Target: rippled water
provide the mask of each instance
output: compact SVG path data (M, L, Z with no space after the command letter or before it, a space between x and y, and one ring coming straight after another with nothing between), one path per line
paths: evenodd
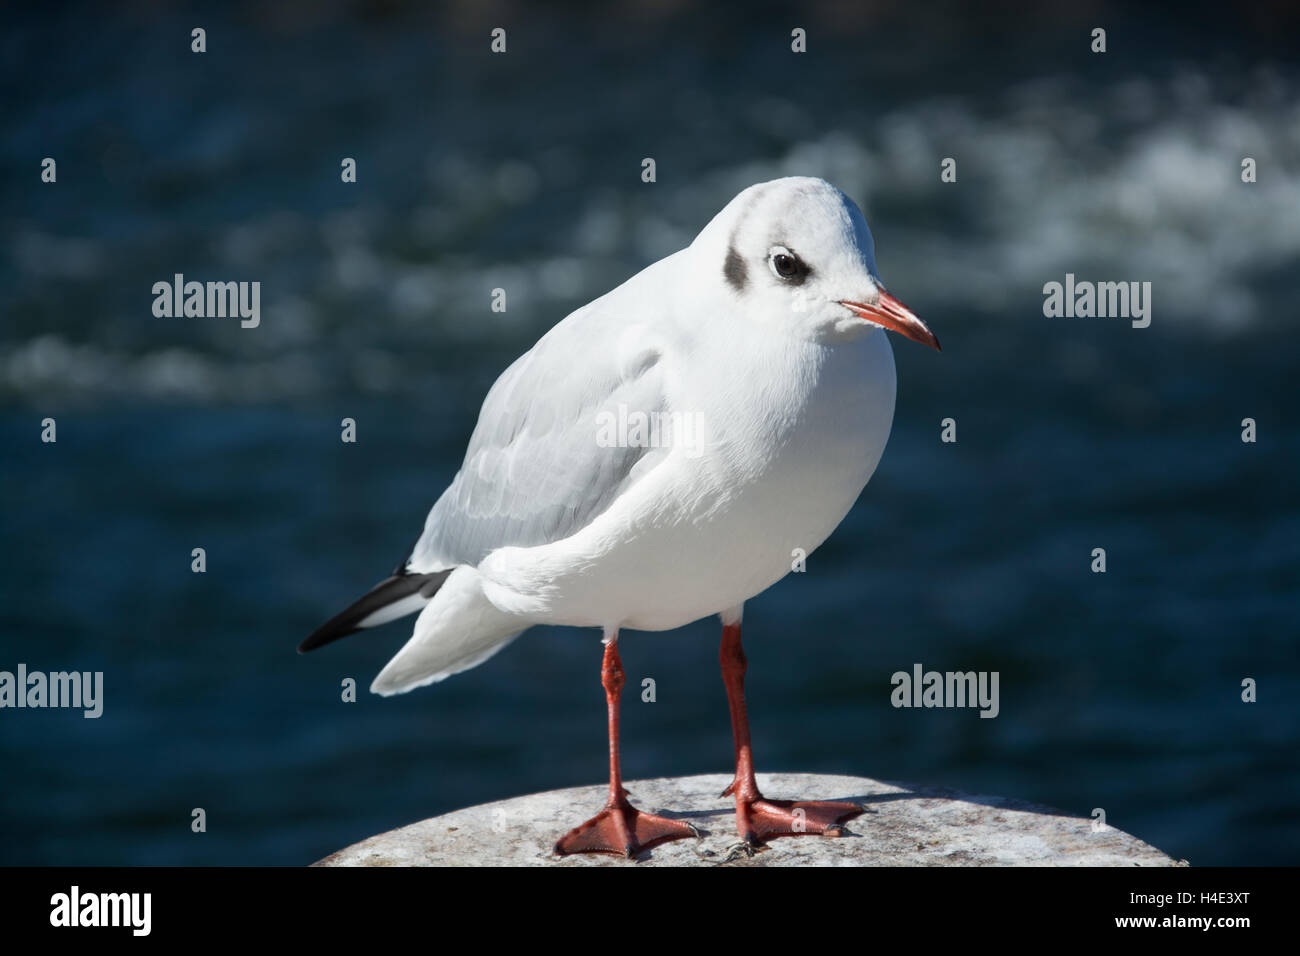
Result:
M0 144L0 425L5 554L0 583L0 668L104 670L105 715L0 711L0 863L301 863L381 829L470 803L601 779L604 730L595 633L540 628L480 669L399 699L338 700L343 677L364 686L410 631L396 624L300 659L297 640L393 566L456 467L486 388L511 359L564 314L686 242L740 187L785 174L824 175L858 200L873 226L881 275L942 337L941 357L898 341L899 411L882 466L847 521L808 565L749 605L750 698L759 768L844 772L1023 797L1106 819L1193 863L1295 863L1300 842L1296 614L1300 560L1294 346L1300 285L1300 90L1296 70L1257 33L1144 38L1141 57L1118 19L1109 61L1080 54L1069 21L1007 22L999 45L961 43L949 29L868 19L831 30L822 7L805 58L790 55L785 19L650 18L618 9L599 22L568 12L543 23L515 11L508 56L492 58L472 5L440 19L403 6L269 16L250 7L208 18L209 53L188 53L189 22L142 10L113 23L66 17L14 21L1 39L10 112ZM625 703L625 766L629 777L726 770L732 752L712 621L623 640L628 678L655 677L657 703ZM889 676L913 665L1000 672L1001 714L891 708ZM1117 319L1044 319L1041 285L1065 277L1152 282L1153 323L1140 331ZM190 278L261 281L263 322L153 318L151 285L180 271ZM58 184L38 183L40 157L58 158ZM342 416L358 419L358 445L337 441ZM341 157L358 158L359 183L339 183ZM37 441L44 416L58 418L58 444ZM957 418L959 442L939 443L939 420ZM957 158L958 182L939 183L938 161ZM1241 157L1257 159L1259 182L1240 182ZM1107 574L1087 570L1095 546L1107 548ZM1242 678L1258 680L1259 703L1240 702ZM639 182L644 156L657 158L658 183ZM1258 420L1258 443L1238 440L1243 417ZM207 548L207 574L189 572L194 546ZM207 809L209 833L190 832L192 808ZM892 26L901 42L858 51ZM508 289L507 313L488 309L496 287Z

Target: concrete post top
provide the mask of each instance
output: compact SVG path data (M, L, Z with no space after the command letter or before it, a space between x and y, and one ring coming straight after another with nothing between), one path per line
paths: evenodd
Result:
M847 800L863 804L867 812L848 823L843 837L798 836L774 839L752 857L730 852L738 842L732 798L718 796L732 779L724 774L631 781L625 785L638 809L691 821L703 836L662 844L638 855L636 864L656 866L780 866L803 865L919 866L1172 866L1181 864L1137 838L1093 819L1007 798L969 795L950 790L891 784L858 777L790 773L758 774L759 787L768 798ZM539 793L467 808L374 836L322 859L317 866L631 866L632 861L609 855L553 856L552 849L557 838L601 809L608 792L604 784Z

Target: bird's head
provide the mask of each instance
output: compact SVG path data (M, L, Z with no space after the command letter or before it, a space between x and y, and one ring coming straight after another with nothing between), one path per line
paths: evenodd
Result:
M939 340L917 316L887 291L876 273L873 239L861 211L849 197L823 179L791 177L752 186L736 196L696 239L701 268L711 268L746 320L828 344L854 341L879 326L939 350Z

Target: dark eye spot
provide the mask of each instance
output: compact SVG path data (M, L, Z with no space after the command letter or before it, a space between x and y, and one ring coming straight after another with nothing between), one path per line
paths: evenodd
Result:
M800 284L812 270L794 253L785 247L778 246L772 249L769 260L772 271L779 278L791 284Z
M743 291L747 281L747 270L744 261L733 245L728 251L723 270L724 276L729 284L738 292Z

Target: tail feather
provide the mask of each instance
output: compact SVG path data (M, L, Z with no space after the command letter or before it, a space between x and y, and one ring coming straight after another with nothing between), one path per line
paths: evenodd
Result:
M497 608L483 592L483 582L475 569L462 565L454 571L437 597L426 606L417 619L410 639L382 670L370 686L372 692L385 696L401 693L436 682L482 663L506 646L531 624L530 620Z
M319 627L299 645L298 653L305 653L367 628L374 627L420 610L431 600L450 574L450 569L426 574L397 573L381 582L347 608Z

